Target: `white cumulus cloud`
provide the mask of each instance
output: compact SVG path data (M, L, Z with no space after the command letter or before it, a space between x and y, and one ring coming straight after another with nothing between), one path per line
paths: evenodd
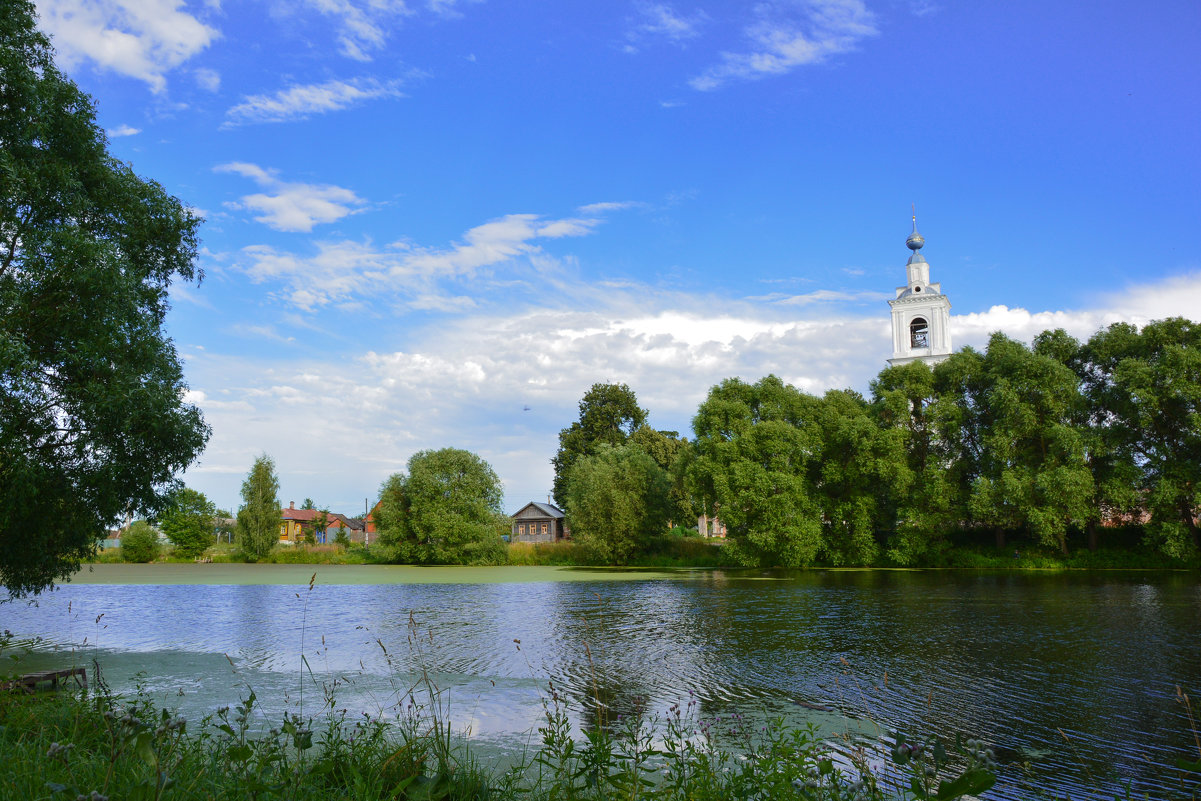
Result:
M356 195L352 190L328 184L312 184L282 181L272 172L253 164L237 162L218 166L216 171L233 173L252 179L267 191L243 196L239 202L227 205L254 213L254 219L275 230L289 232L310 232L316 224L335 222L365 205L366 201Z
M111 138L115 138L131 136L141 133L141 129L123 123L115 128L106 130L107 135Z
M40 25L52 38L60 61L67 70L81 62L90 61L99 67L146 82L154 93L161 93L166 87L166 74L202 51L218 36L218 32L184 10L182 0L37 0Z

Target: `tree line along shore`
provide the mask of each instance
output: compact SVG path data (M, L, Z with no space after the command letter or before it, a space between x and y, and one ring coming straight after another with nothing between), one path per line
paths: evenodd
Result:
M580 399L578 419L559 432L553 499L564 508L571 539L553 543L507 543L512 520L503 513L501 481L486 460L457 448L421 451L383 483L373 515L378 538L370 548L348 543L279 548L278 482L270 456L257 459L244 484L231 547L212 549L211 508L195 490L181 489L160 523L184 560L208 550L210 558L244 561L503 565L508 564L806 567L812 566L1194 568L1201 564L1196 512L1201 488L1201 327L1179 317L1145 325L1113 324L1082 343L1061 330L1042 332L1030 346L996 333L982 352L967 347L932 368L920 362L885 368L871 384L869 398L849 389L812 396L771 375L753 384L734 378L713 387L693 418L693 437L652 428L632 389L623 384L596 384ZM721 519L726 537L708 538L690 524L700 516Z

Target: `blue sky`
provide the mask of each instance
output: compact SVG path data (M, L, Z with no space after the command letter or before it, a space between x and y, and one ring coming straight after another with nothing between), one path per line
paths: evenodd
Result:
M228 508L256 454L276 458L283 502L310 497L336 511L355 512L416 450L454 446L480 453L505 481L508 511L549 492L558 431L576 419L578 399L594 381L627 382L657 426L689 433L691 416L711 385L730 375L755 380L771 371L813 393L848 386L864 392L890 353L888 299L904 277L910 206L915 201L933 277L951 298L953 343L980 346L995 329L1025 340L1051 326L1085 337L1107 322L1201 315L1201 10L1194 0L1125 3L818 1L589 3L480 0L37 0L42 27L53 36L60 64L95 100L113 152L201 212L205 281L175 289L168 328L185 360L190 394L214 428L209 447L184 480Z

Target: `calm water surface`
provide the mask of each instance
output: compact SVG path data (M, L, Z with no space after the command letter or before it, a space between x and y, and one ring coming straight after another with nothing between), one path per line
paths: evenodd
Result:
M1002 763L999 784L986 798L1032 798L1037 791L1080 798L1109 798L1129 781L1138 797L1179 798L1166 767L1180 757L1199 758L1176 684L1201 699L1201 576L1185 573L996 574L900 571L698 571L622 573L544 568L470 569L317 568L317 582L309 589L313 567L103 566L35 602L0 606L0 627L43 642L21 660L31 670L100 661L106 680L120 692L138 683L194 718L238 700L252 687L275 720L285 708L319 711L323 687L337 682L337 706L389 715L404 709L415 675L423 665L448 694L452 719L485 750L519 751L535 740L548 680L572 699L577 722L588 722L594 689L617 715L643 700L653 712L696 694L700 716L783 714L795 723L812 721L829 733L874 730L867 720L906 730L978 736L995 745Z

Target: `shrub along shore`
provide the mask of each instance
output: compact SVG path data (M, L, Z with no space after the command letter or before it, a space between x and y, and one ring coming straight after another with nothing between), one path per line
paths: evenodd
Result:
M1182 559L1138 547L1139 531L1136 527L1114 530L1110 538L1119 544L1090 551L1086 547L1074 548L1068 553L1016 537L1004 549L991 544L991 533L973 537L966 534L945 548L927 553L919 563L908 567L1006 570L1053 569L1132 569L1201 570L1201 557ZM397 564L394 552L386 546L301 545L276 547L261 559L252 559L235 545L223 544L210 547L201 557L174 556L169 550L155 561L162 563L191 563L199 559L220 563L257 562L267 564ZM744 568L720 539L669 536L650 539L645 548L629 557L624 567L685 568ZM594 552L568 541L555 543L511 543L504 549L505 561L499 566L612 567L596 558ZM99 551L91 561L95 563L118 563L126 561L120 547ZM851 566L885 568L898 567L883 554L871 563ZM819 561L810 566L817 569L837 566Z

